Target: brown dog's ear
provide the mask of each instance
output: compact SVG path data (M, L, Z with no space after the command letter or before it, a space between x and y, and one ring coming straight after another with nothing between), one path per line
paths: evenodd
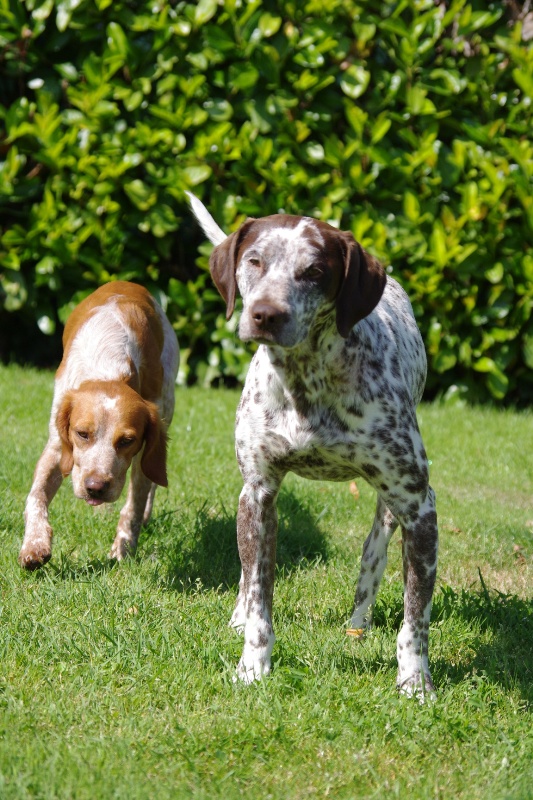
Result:
M72 393L69 392L63 397L56 416L56 425L61 441L62 451L59 466L63 477L69 475L73 468L73 449L69 437L70 420L73 403Z
M238 248L246 232L254 220L249 219L235 232L227 237L221 244L215 247L211 254L209 262L211 275L219 292L226 303L226 319L229 320L234 311L236 292L236 275Z
M154 483L167 488L168 484L166 466L166 454L167 438L166 431L161 421L158 408L154 403L144 401L147 408L147 422L144 435L145 439L144 449L141 458L141 468L145 476Z
M351 233L343 233L345 251L344 274L336 301L336 319L338 332L343 338L347 338L355 324L371 313L380 300L386 285L386 273L378 260L366 252L354 238Z

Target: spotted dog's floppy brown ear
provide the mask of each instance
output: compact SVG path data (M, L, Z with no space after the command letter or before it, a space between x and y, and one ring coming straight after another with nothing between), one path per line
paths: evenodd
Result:
M70 474L73 468L73 449L69 438L70 420L73 404L73 395L69 391L63 398L56 415L56 425L61 441L62 451L59 465L63 478Z
M347 338L355 324L371 313L380 300L386 285L386 273L378 260L366 252L350 233L342 232L345 250L344 274L336 301L336 319L338 332L343 338Z
M209 262L211 275L218 290L226 304L226 319L229 320L233 313L235 305L236 289L236 274L238 250L244 236L250 226L255 221L249 218L237 231L230 235L212 251Z
M144 449L141 458L141 469L145 476L154 483L160 486L167 487L168 483L166 465L167 433L164 426L160 418L158 407L153 403L144 400L147 410L147 418L144 436L145 440Z

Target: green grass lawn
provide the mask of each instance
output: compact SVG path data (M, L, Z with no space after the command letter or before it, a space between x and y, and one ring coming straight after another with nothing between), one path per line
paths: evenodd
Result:
M271 677L253 686L235 685L232 680L242 641L228 626L239 576L234 517L241 485L233 450L233 421L238 392L178 389L169 458L170 489L157 492L154 518L141 536L137 557L118 565L107 562L118 510L95 512L74 497L67 480L50 508L55 535L52 561L39 572L24 574L16 562L23 532L23 508L35 465L46 439L53 375L11 366L0 371L0 799L163 798L461 798L468 799L533 798L533 416L459 407L422 406L419 414L437 496L441 536L439 570L430 637L430 662L439 700L424 706L396 694L395 638L402 618L401 551L396 533L375 614L377 626L362 643L343 635L351 610L361 548L372 521L375 499L372 490L361 481L357 498L347 484L313 483L288 476L279 499L280 525L274 621L277 636Z

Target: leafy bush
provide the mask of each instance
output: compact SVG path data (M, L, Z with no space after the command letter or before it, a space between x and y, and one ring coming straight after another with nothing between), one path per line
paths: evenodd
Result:
M533 84L532 15L512 3L513 19L502 5L463 0L437 4L430 0L406 0L396 3L373 0L170 2L163 0L0 0L0 283L4 307L0 323L17 329L3 355L15 355L31 324L52 335L79 298L106 280L121 278L140 280L161 299L176 327L185 354L182 380L207 382L243 378L248 358L208 277L206 247L185 203L184 189L196 191L227 231L236 228L246 216L278 212L309 213L352 231L363 245L380 258L409 291L430 357L428 393L526 404L533 396L533 145L531 141Z

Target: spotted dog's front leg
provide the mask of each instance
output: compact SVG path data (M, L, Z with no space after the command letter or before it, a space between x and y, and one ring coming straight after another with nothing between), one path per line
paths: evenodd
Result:
M142 525L148 521L152 506L154 485L142 472L140 460L140 455L136 455L132 461L131 470L131 477L126 502L121 511L115 539L109 557L120 561L128 555L133 555L136 549L139 535Z
M398 525L397 521L382 498L378 495L376 513L372 529L364 544L359 577L355 596L354 607L350 624L351 631L361 633L371 626L372 621L373 609L381 580L387 563L387 549L391 538Z
M404 587L404 621L397 640L398 673L397 686L401 692L410 696L415 695L422 699L425 694L433 695L435 691L429 670L428 659L428 638L432 597L436 576L438 533L434 491L429 487L427 495L417 514L402 523L402 536Z
M244 575L241 569L241 574L237 599L233 613L229 623L230 627L235 628L237 632L242 634L244 632L244 628L246 613L245 593L244 586Z
M241 582L237 607L232 619L244 627L244 649L237 668L237 677L248 683L269 673L271 654L275 639L272 624L272 606L276 557L277 519L276 500L278 489L250 482L245 484L241 493L237 521L237 539L242 568Z

